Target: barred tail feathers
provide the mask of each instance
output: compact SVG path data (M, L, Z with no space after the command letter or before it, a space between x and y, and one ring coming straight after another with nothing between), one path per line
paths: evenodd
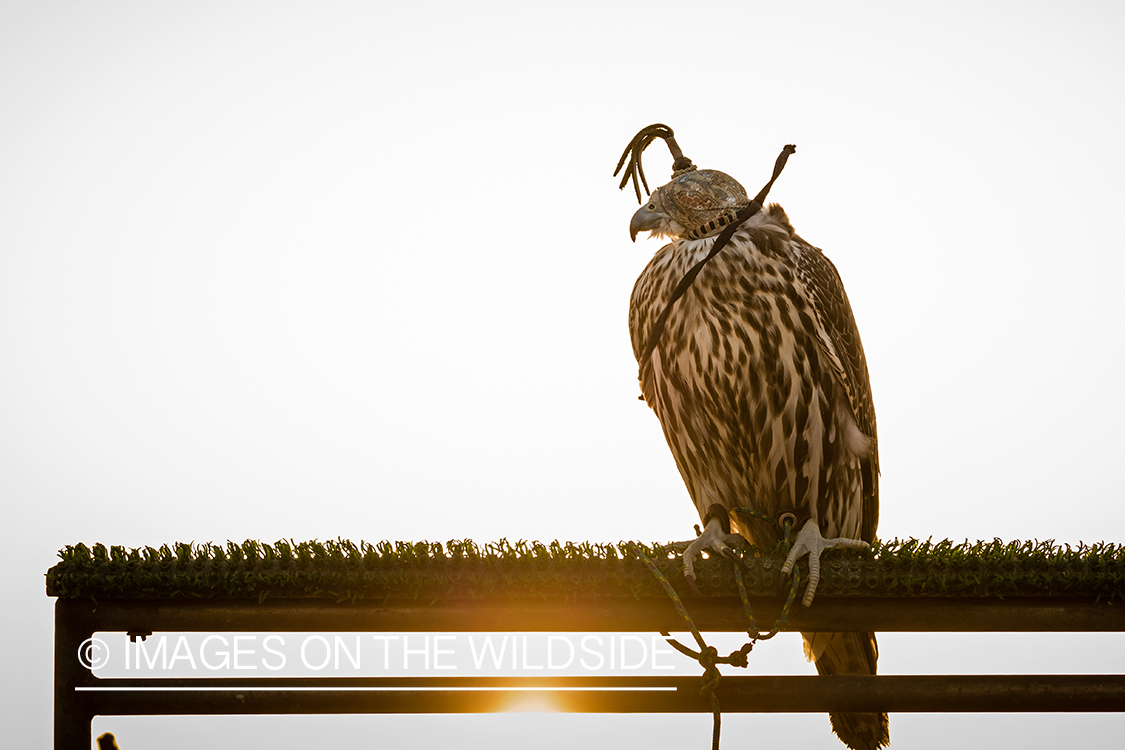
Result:
M876 674L878 650L874 633L818 633L802 634L806 658L814 661L819 675ZM831 713L830 720L834 733L853 750L877 750L889 744L889 724L887 713Z

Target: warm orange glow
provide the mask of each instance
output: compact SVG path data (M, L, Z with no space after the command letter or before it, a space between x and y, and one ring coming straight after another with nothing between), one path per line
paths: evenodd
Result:
M562 710L554 699L545 694L533 691L527 691L511 699L501 711L508 713L556 713Z

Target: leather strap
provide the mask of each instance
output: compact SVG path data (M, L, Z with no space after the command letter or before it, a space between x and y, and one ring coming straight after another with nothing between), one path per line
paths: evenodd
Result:
M705 528L712 518L717 518L722 525L724 533L729 534L731 533L730 519L728 510L723 506L717 503L709 506L702 522Z
M770 180L747 206L738 211L733 222L724 228L717 238L711 250L706 257L695 264L678 283L670 298L650 330L646 345L639 362L639 379L643 380L644 370L662 334L672 307L677 300L687 291L706 263L718 254L728 242L740 225L760 211L773 184L783 169L789 156L795 152L795 145L786 145L776 160L774 170Z

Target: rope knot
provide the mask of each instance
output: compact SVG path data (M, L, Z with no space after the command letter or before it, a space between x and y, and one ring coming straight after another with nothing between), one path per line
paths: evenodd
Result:
M721 719L719 701L715 691L723 676L716 665L721 663L743 668L748 667L748 655L757 641L771 638L786 626L790 609L799 585L799 570L794 570L789 595L782 609L781 617L769 633L759 633L750 606L740 568L736 565L734 570L740 596L751 626L749 633L750 641L726 657L719 657L717 649L707 644L675 591L662 572L639 545L629 545L662 586L685 623L689 628L699 648L698 653L662 632L668 643L679 652L698 661L704 670L699 694L710 699L713 716L712 750L719 750ZM743 508L737 510L748 515L774 521L773 517ZM784 527L789 530L789 523Z
M756 641L752 640L745 644L738 650L729 655L727 662L733 666L741 668L748 668L748 656Z

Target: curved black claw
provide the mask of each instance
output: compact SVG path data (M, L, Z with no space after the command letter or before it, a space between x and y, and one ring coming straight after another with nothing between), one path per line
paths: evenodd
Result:
M745 542L741 535L725 533L718 518L712 518L698 538L687 544L682 554L684 578L694 593L703 596L696 583L694 564L697 558L705 551L710 555L717 555L746 569L746 565L741 558L729 545ZM675 543L672 547L677 548L684 543Z
M724 558L741 566L744 570L748 570L749 567L738 554L728 547L723 547L720 551L720 553Z

